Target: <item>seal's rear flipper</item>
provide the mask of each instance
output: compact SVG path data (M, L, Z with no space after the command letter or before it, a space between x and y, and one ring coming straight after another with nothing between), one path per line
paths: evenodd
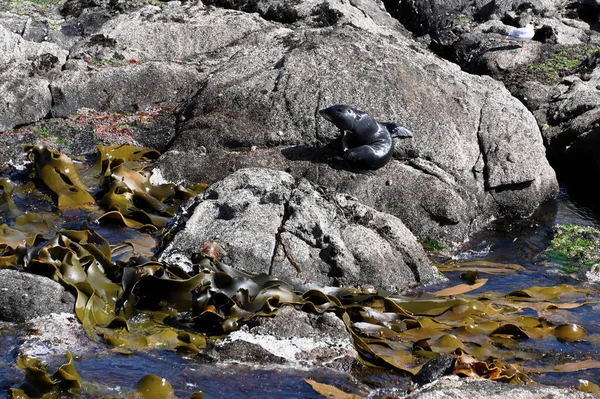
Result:
M413 133L411 131L404 127L400 125L393 123L388 122L386 123L380 123L386 127L392 137L413 137Z

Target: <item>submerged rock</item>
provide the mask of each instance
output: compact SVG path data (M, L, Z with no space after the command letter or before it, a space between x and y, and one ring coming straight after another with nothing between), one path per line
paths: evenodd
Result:
M212 350L206 351L207 355L215 360L225 361L248 362L263 364L282 364L295 367L320 367L324 366L347 372L358 363L358 356L344 322L332 313L312 314L297 310L290 306L281 307L275 317L267 318L255 318L250 325L244 327L240 330L230 334L226 339L216 341Z
M251 168L239 170L208 188L204 195L204 200L197 205L184 228L173 239L161 256L161 261L181 264L187 262L189 267L192 253L197 252L205 241L216 240L224 246L227 254L223 261L237 268L259 274L264 273L275 277L299 281L307 281L328 286L371 286L392 291L400 291L415 283L431 284L444 279L431 264L422 247L398 218L377 211L362 204L353 197L328 191L313 185L304 179L295 179L287 173L268 169Z
M24 324L24 329L28 333L21 335L22 342L18 349L18 354L43 359L55 357L62 357L69 350L76 356L87 354L97 354L103 351L109 352L112 349L92 339L84 330L80 322L74 314L70 313L53 313L47 315L34 318Z

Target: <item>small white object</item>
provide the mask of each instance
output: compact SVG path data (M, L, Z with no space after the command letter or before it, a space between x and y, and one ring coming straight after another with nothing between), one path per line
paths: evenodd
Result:
M521 41L523 46L525 41L531 40L534 36L535 32L534 29L533 24L528 24L523 28L513 28L508 31L507 39L516 40Z

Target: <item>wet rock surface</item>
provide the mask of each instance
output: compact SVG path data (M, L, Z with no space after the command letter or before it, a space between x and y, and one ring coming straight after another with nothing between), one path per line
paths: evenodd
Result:
M514 398L521 398L525 399L557 397L565 398L582 399L587 398L591 399L596 397L595 395L570 389L539 385L518 385L505 384L484 380L462 379L455 376L442 378L431 384L427 385L413 393L406 395L399 395L398 398L415 399L460 398L472 398L483 397L497 399L509 397ZM382 398L390 396L379 396L375 394L370 396L373 398Z

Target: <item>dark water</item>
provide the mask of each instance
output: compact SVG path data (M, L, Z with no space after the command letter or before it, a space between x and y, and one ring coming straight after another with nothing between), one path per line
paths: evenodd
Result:
M389 386L405 387L409 378L393 372L379 369L367 370L352 381L345 376L330 370L322 369L300 371L281 368L264 370L232 364L211 364L164 351L127 355L108 352L76 359L76 366L84 381L89 382L80 397L99 398L126 397L139 379L146 374L160 375L170 382L179 398L189 398L194 391L203 391L206 398L323 398L304 381L308 378L365 396L372 388ZM586 279L561 272L559 267L537 256L550 244L553 225L570 223L600 227L600 213L573 201L564 190L555 200L545 205L528 220L499 224L492 230L487 230L476 235L456 257L466 260L483 260L501 263L515 263L527 269L511 275L485 275L490 280L480 291L495 291L504 293L533 286L552 286L563 283L578 286L587 285ZM546 355L537 363L541 367L583 360L588 357L600 359L600 341L565 343L551 337L547 339L525 341L520 349ZM3 392L23 380L22 372L16 369L14 349L19 343L14 332L4 330L0 342L0 388ZM587 336L600 336L600 305L590 305L568 311L557 311L556 316L564 312L565 322L580 324L587 329ZM549 373L532 375L535 381L546 384L565 386L576 386L579 379L586 379L600 385L600 370L593 369L571 373ZM50 369L54 370L66 360L62 357L48 360ZM459 277L460 272L447 273L452 285L462 283Z

